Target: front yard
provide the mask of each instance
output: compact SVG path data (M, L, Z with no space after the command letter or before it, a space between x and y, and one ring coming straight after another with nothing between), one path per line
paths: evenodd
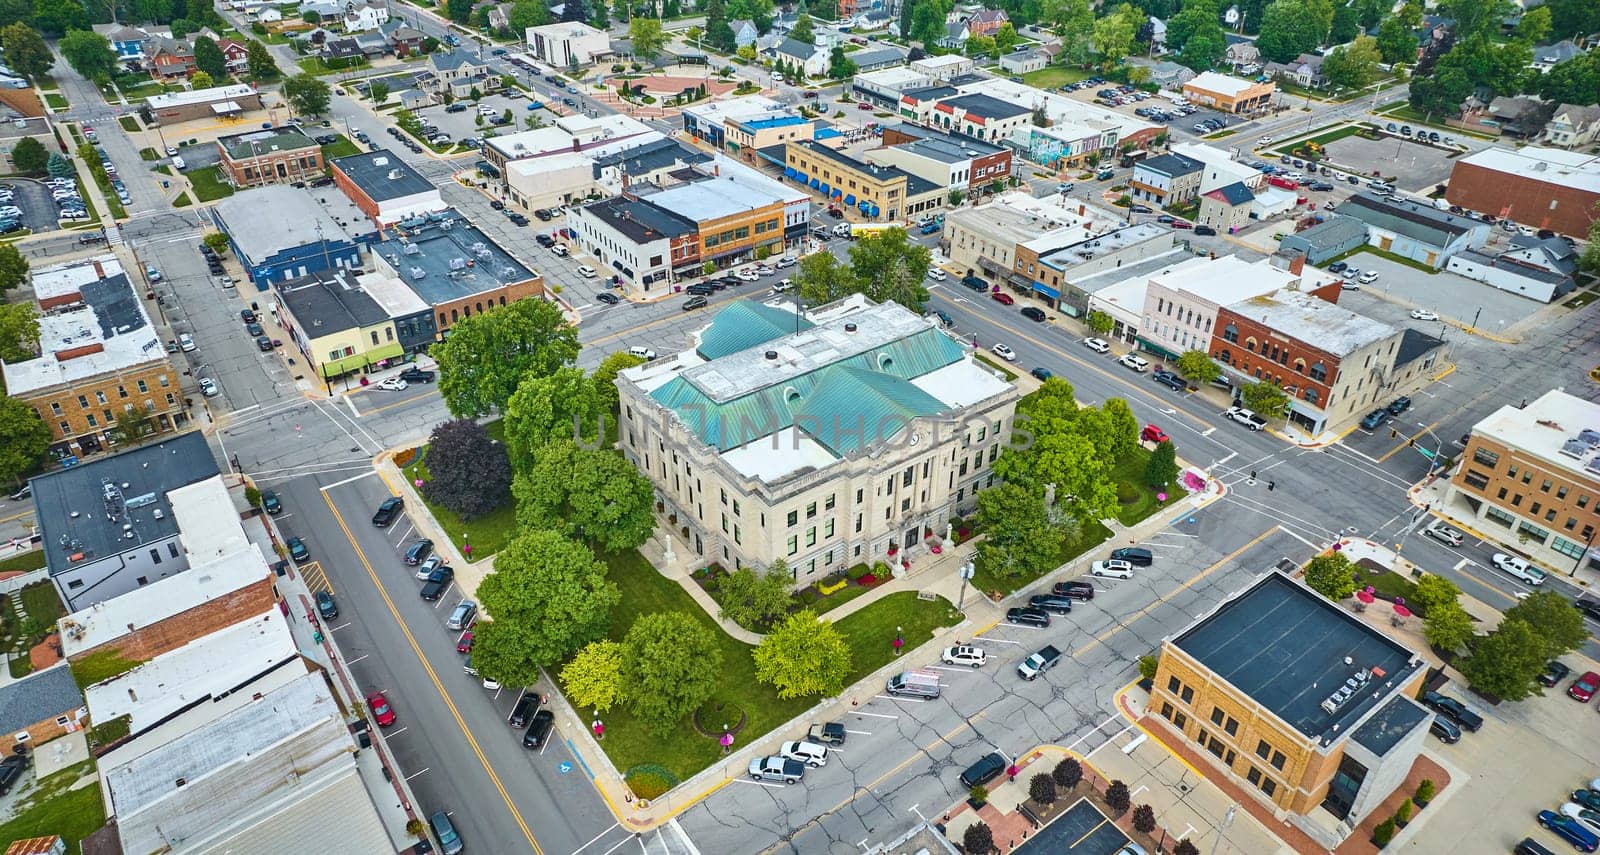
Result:
M337 139L334 143L320 147L325 161L361 153L362 149L353 141L341 134L336 134Z
M92 784L73 790L65 789L94 768L92 761L84 761L39 782L35 791L21 798L27 803L18 805L12 819L0 824L0 841L11 841L58 834L68 842L67 851L70 855L82 853L81 840L105 824L105 810L98 786Z
M1077 82L1091 76L1090 72L1059 65L1053 65L1045 68L1023 74L1022 79L1028 85L1047 90L1056 89L1063 85Z
M205 167L185 174L192 186L194 195L200 203L210 202L233 195L235 189L221 179L219 167Z

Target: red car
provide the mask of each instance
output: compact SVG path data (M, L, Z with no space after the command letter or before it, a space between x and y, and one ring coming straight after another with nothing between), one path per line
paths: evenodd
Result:
M996 291L991 293L991 299L1003 305L1013 305L1014 300L1010 295L1003 292Z
M874 107L872 105L865 102L858 102L857 106L858 110L865 111L871 111Z
M379 692L373 692L366 696L365 700L371 710L378 725L385 727L394 724L396 720L396 715L383 693Z
M463 632L457 643L456 647L457 653L470 653L474 642L474 632L470 630Z
M1152 424L1148 424L1142 429L1139 440L1157 443L1157 444L1169 441L1168 435L1160 428Z
M1600 690L1600 674L1593 672L1587 672L1571 684L1567 692L1570 697L1586 703L1593 698L1597 690Z

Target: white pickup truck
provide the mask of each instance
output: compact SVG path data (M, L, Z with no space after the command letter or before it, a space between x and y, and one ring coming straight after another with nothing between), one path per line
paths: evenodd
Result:
M1261 431L1267 426L1267 420L1247 408L1237 407L1232 407L1226 411L1225 416L1231 420L1249 427L1253 431Z

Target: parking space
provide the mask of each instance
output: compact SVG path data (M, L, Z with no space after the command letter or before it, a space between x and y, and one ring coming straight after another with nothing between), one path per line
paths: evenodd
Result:
M1057 853L1071 853L1075 855L1115 855L1130 842L1129 838L1121 831L1086 798L1079 801L1021 845L1010 851L1016 855L1053 855Z
M477 102L457 101L450 105L435 105L415 111L419 118L425 118L453 139L482 138L486 133L507 134L526 129L525 117L530 114L528 107L532 102L526 98L500 94L486 95ZM556 117L545 109L530 111L547 124ZM509 110L511 114L511 122L503 124L494 124ZM479 122L480 109L486 110Z
M1450 151L1416 143L1401 137L1372 140L1354 134L1329 143L1326 148L1329 159L1362 175L1378 174L1395 177L1397 186L1402 190L1417 191L1429 188L1448 179L1454 164Z
M57 217L58 208L52 197L51 189L38 181L27 179L12 179L0 185L12 191L14 198L5 204L14 206L21 209L20 221L21 225L38 234L59 228Z

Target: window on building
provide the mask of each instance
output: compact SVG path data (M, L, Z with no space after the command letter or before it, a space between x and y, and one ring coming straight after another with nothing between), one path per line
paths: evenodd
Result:
M1222 725L1226 717L1224 712L1218 707L1213 707L1210 718L1213 724Z
M798 511L789 511L787 514L787 526L792 527L798 524Z
M1171 693L1176 694L1180 691L1181 683L1179 679L1175 676L1169 676L1169 680L1167 686L1167 690Z
M817 502L810 502L806 508L806 518L809 519L815 518L817 514Z
M787 554L792 556L798 553L798 540L796 535L790 535L787 539Z
M829 538L833 537L835 529L835 520L830 517L824 521L824 537Z
M1180 695L1180 699L1185 703L1192 703L1194 692L1192 687L1184 686Z
M1255 751L1256 755L1266 760L1270 755L1271 749L1270 745L1264 740L1259 740Z
M1492 468L1497 466L1499 455L1481 446L1474 448L1473 457L1474 462ZM1508 472L1508 477L1516 478L1517 469L1514 465Z
M1274 768L1280 771L1284 769L1286 762L1286 756L1280 751L1274 751L1270 763Z

